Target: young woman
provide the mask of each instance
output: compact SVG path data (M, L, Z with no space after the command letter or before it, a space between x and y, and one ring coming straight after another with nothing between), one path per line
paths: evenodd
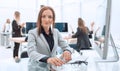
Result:
M71 60L71 54L72 50L66 42L61 36L59 31L53 27L55 23L55 15L54 11L51 7L45 6L46 7L42 7L39 13L37 21L37 28L34 29L29 31L28 38L28 54L30 59L29 61L29 65L28 70L31 71L50 71L51 69L51 65L58 66L60 66L67 62ZM59 58L56 57L57 47L59 46L63 49L63 53L61 57L65 60L63 61Z
M85 25L85 23L83 19L82 18L78 18L78 26L77 31L73 36L72 34L72 38L77 38L77 43L76 47L78 52L80 52L80 49L86 49L91 47L92 46L89 39L89 34L90 36L93 32L93 28L94 23L91 24L91 28L92 30L90 32L89 30Z

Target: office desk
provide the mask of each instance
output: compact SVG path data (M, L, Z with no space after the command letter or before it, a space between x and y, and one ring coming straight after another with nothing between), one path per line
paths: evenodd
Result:
M68 44L76 44L77 42L77 38L72 38L68 39L64 39L67 40Z
M26 37L12 37L14 38L9 38L9 40L15 42L20 43L20 53L22 53L22 52L27 51L27 47L26 49L27 45L27 42L25 40ZM75 48L74 44L76 44L77 40L76 38L72 38L70 39L64 39L69 43L67 44L72 45L73 48ZM61 48L58 48L58 52L62 53L60 52L62 52ZM25 48L25 49L24 50L24 48ZM20 54L20 55L21 55L22 54Z
M82 54L83 52L82 57L88 57L87 62L88 60L88 64L87 71L120 71L120 61L116 62L109 62L105 63L107 62L100 63L94 62L96 61L96 57L99 57L98 53L93 49L94 50L81 50ZM4 55L3 56L1 55L0 62L0 71L29 71L27 70L28 68L28 62L29 58L22 58L20 63L16 63L12 57L12 50L10 49L6 49L2 46L0 49L0 54L6 54L4 53L8 53L8 56L3 58ZM120 49L118 49L119 54L120 56ZM10 52L7 51L10 50Z
M20 43L19 54L20 57L23 58L27 58L28 57L27 50L27 42L25 40L26 37L13 37L15 38L11 38L8 40L18 43Z
M10 37L11 33L7 32L1 32L0 35L0 41L2 46L4 46L8 47L9 46L9 42L8 38Z
M25 42L25 38L27 37L11 37L13 38L9 38L9 40L14 42L21 43Z
M14 38L9 38L9 40L14 42L21 43L25 42L25 38L27 37L12 37ZM70 44L76 44L77 42L77 38L73 38L67 39L65 38L66 41Z
M81 50L82 54L82 57L88 57L87 61L88 63L87 71L120 71L120 60L117 62L96 62L96 58L100 58L100 57L96 51L97 50L92 49L94 50ZM72 39L68 40L66 41L72 41L70 40ZM119 50L119 54L120 56L120 52ZM22 37L21 39L23 39ZM2 71L1 69L0 71ZM12 71L14 71L13 69ZM1 66L0 65L0 67L1 67ZM3 71L4 71L4 70L3 69ZM23 71L24 71L24 70L23 69Z
M18 63L15 62L13 58L8 58L0 61L0 71L28 71L28 67L27 69L28 65L28 62L29 58L25 58L21 59L22 60Z

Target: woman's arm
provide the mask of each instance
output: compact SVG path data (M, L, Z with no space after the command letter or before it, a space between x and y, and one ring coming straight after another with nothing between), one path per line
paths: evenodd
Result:
M18 30L22 28L23 26L24 28L25 23L23 23L20 25L19 26L15 20L13 20L12 25L12 27L16 30Z
M91 25L91 30L90 30L87 28L89 32L89 35L92 35L94 30L94 22L92 22Z
M73 51L72 47L71 49L70 47L66 41L64 41L66 40L61 37L63 36L61 36L59 31L57 31L58 35L58 44L63 50L62 58L66 59L65 60L65 62L67 62L71 60L71 55Z
M80 34L81 31L80 28L77 28L77 32L73 35L72 34L72 38L77 38Z

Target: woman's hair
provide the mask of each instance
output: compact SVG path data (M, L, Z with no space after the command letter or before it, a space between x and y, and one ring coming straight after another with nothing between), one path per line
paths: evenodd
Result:
M38 31L38 35L40 35L41 31L42 18L42 15L45 10L51 10L53 15L53 26L54 28L55 20L55 12L54 11L51 7L45 6L43 7L42 7L38 15L37 23Z
M82 18L78 18L78 27L85 33L87 33L87 28L85 26L84 22Z
M20 16L20 12L16 11L15 10L14 16L15 14L15 18L19 18Z

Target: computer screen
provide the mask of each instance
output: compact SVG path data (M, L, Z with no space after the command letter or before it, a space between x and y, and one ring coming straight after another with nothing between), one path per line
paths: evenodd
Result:
M56 22L54 27L56 28L61 32L68 32L68 23L66 22ZM26 28L23 29L23 33L24 32L27 34L29 31L30 30L36 27L36 22L26 22Z
M28 31L35 28L36 26L36 22L26 22L26 33L30 32Z
M118 61L119 60L119 56L118 56L116 48L114 42L112 38L112 35L110 33L110 25L111 21L110 23L111 17L110 19L111 15L111 0L107 0L106 7L106 11L103 13L105 13L105 17L104 15L102 16L105 20L103 24L102 22L100 26L95 32L95 33L94 37L95 35L94 42L95 42L95 46L94 46L101 58L100 62L101 61L112 62Z
M55 24L55 28L56 28L61 32L68 32L68 23L66 22L56 22Z

